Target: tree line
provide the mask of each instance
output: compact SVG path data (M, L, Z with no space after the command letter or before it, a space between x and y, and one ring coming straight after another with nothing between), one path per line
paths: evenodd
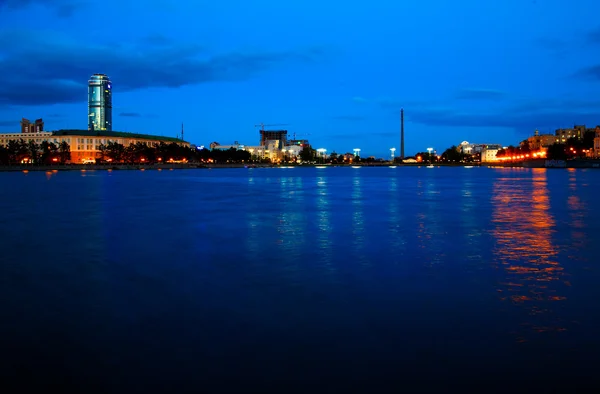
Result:
M12 140L5 146L0 144L0 165L11 165L26 162L36 165L64 164L71 160L70 145L64 141L59 144L51 142L44 141L39 144L31 140L27 142L23 139Z
M177 161L200 162L207 162L211 161L216 163L239 162L246 162L251 160L251 153L233 148L226 150L222 150L194 149L180 145L174 142L169 144L162 142L155 146L149 146L140 142L127 146L114 142L99 145L99 157L96 161L100 163L107 162L137 164L151 164L163 162Z

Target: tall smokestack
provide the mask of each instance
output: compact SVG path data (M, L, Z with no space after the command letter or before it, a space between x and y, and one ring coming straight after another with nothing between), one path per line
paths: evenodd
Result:
M402 159L404 159L405 155L404 146L404 113L402 108L401 111L400 115L401 119L401 136L400 134L401 139L400 144L401 148L400 157Z

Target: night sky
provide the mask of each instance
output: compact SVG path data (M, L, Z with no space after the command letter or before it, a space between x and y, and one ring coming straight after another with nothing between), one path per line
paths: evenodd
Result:
M363 155L388 156L390 147L399 147L399 109L405 108L406 154L434 147L439 151L462 141L485 143L516 144L538 129L544 133L575 124L600 125L600 3L596 0L471 0L367 1L265 0L175 1L159 0L0 0L0 132L18 132L20 117L45 119L46 129L87 128L87 81L92 73L107 73L113 82L113 130L176 136L184 122L187 141L201 145L213 142L258 145L258 124L284 123L289 132L310 140L314 147L343 153L360 147Z

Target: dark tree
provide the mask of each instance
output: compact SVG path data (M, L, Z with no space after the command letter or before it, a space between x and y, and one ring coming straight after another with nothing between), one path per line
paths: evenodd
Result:
M59 144L58 149L58 154L59 160L61 164L65 164L66 162L71 160L71 158L70 145L65 141L63 141Z
M441 156L442 160L450 162L461 162L464 158L465 155L461 152L459 151L457 147L454 145L444 151Z
M567 154L566 152L567 148L565 144L556 143L548 147L547 154L547 158L553 160L566 160L567 158Z

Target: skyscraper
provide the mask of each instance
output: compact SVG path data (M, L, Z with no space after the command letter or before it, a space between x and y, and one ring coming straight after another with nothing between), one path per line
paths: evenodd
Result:
M88 83L88 130L95 130L112 131L112 87L109 78L104 74L93 74Z

